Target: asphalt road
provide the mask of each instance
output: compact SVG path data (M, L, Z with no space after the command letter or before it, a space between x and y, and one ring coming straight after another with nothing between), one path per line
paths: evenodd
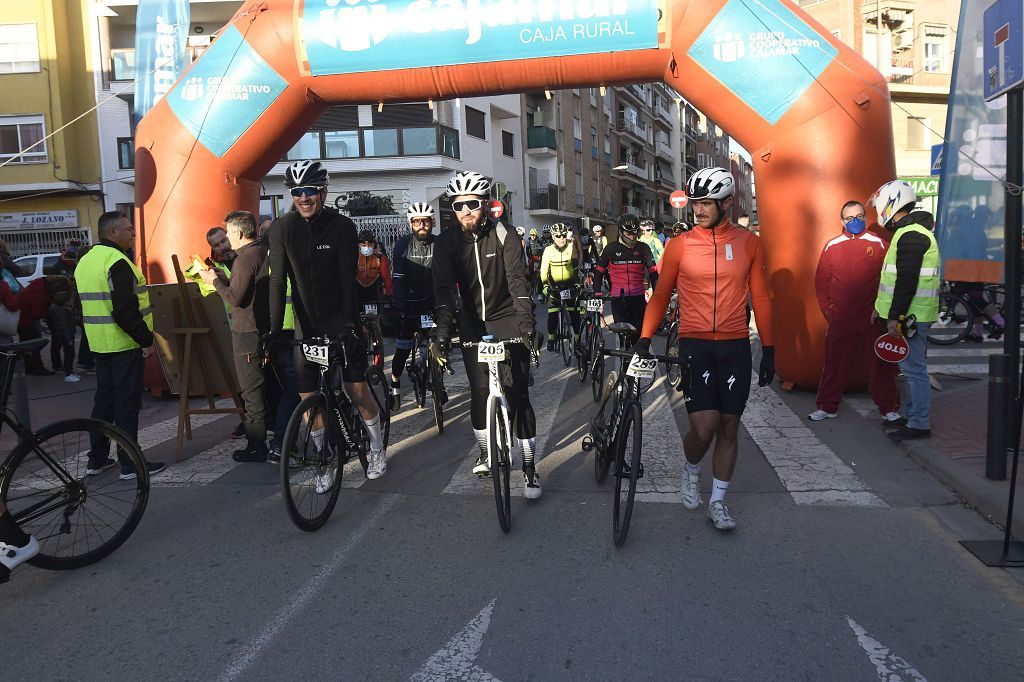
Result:
M555 356L545 354L533 393L538 410L544 494L537 502L514 498L512 533L500 533L490 486L468 473L475 452L461 367L450 384L449 428L436 436L430 411L404 406L394 422L388 473L376 482L351 469L335 514L321 532L299 532L286 517L274 466L230 462L232 418L219 419L199 428L188 459L155 478L149 508L137 531L120 550L96 565L64 574L23 566L0 591L4 680L149 680L661 679L1016 680L1024 677L1019 645L1024 627L1024 592L1020 573L985 567L957 544L960 539L998 538L1001 534L888 443L869 409L812 426L803 416L813 408L813 396L754 387L741 438L738 470L727 499L740 528L729 535L714 530L701 510L689 512L679 504L680 436L687 429L679 397L658 384L645 399L645 474L628 541L618 550L611 541L612 482L595 484L591 458L578 447L595 409L589 393ZM173 458L172 403L148 401L143 423L148 457ZM89 392L61 396L47 414L88 412ZM711 479L707 461L702 485L706 499Z

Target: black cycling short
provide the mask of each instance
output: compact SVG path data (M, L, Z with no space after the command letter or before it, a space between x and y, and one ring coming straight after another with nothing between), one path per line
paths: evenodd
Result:
M347 362L342 371L343 382L356 383L365 382L367 378L367 340L360 330L354 338L350 336L346 346L346 354ZM296 344L294 357L296 381L296 390L301 393L309 393L317 390L319 375L319 365L307 361L300 344ZM305 336L297 318L295 332L295 341L305 338L319 336L337 336L342 330L317 330Z
M637 296L626 296L610 297L611 307L614 322L626 322L634 326L639 337L642 328L646 306L646 301L643 295Z
M519 438L533 438L536 434L536 417L529 398L529 382L532 362L529 349L521 343L506 343L507 361L499 364L499 376L508 404L515 436ZM487 364L479 362L475 345L462 345L462 355L470 387L470 398L471 422L474 429L485 429L487 425L486 421L487 405L489 394L489 369Z
M689 358L689 387L684 386L685 403L688 413L711 410L740 417L744 411L749 394L751 382L752 362L749 339L714 340L681 338L679 342L679 358Z
M415 332L420 330L422 321L420 316L427 315L433 316L434 306L432 298L424 301L408 302L405 306L403 312L399 317L395 338L397 342L404 341L410 344Z

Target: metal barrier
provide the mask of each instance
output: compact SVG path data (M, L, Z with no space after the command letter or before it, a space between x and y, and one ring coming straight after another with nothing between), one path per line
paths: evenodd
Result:
M359 231L367 229L373 232L379 242L383 245L390 261L393 254L394 245L401 236L410 232L406 216L396 215L361 216L351 218Z
M71 239L78 239L87 245L92 243L90 228L70 228L53 230L41 229L11 230L0 231L0 238L5 241L14 258L29 255L63 252Z

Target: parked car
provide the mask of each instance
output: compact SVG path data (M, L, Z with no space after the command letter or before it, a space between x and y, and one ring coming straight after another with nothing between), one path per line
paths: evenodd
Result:
M50 253L18 257L14 261L15 265L19 267L19 272L14 273L21 286L26 286L33 281L49 274L61 274L60 253Z

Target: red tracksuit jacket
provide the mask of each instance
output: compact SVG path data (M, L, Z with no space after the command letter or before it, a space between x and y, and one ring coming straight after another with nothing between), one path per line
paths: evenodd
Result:
M816 293L819 306L829 323L847 318L859 318L865 323L870 320L872 307L877 295L881 269L888 244L875 234L865 231L858 235L851 235L845 232L826 244L819 259L815 280Z

